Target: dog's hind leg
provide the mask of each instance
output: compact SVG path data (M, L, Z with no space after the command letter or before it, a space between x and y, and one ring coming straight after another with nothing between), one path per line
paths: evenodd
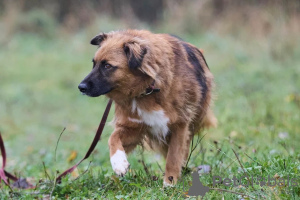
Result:
M141 135L140 130L129 128L121 127L117 127L110 137L109 139L110 159L112 167L115 173L120 176L124 176L126 173L130 165L127 160L127 158L126 154L127 154L134 149L137 145L137 144L141 143L142 137L142 133Z
M164 180L164 186L168 186L176 184L181 172L181 169L184 164L186 152L188 136L189 136L189 132L187 124L179 124L172 130L171 131L172 133L170 139L166 162L166 168Z
M218 121L211 109L207 109L209 110L207 111L205 116L202 122L203 129L204 128L212 128L212 127L216 128L218 123Z

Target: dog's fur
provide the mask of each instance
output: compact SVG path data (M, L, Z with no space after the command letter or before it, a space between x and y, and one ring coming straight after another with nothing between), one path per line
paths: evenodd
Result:
M80 83L79 88L84 94L95 97L104 94L115 102L115 129L109 140L111 163L115 173L122 176L127 172L129 165L126 155L139 144L145 144L155 150L159 150L166 159L166 165L164 181L164 185L175 184L179 177L183 166L188 156L190 143L193 136L198 133L201 129L216 126L217 121L211 109L212 97L213 77L200 50L194 46L176 37L166 34L156 34L143 30L126 30L101 34L92 39L91 44L99 46L93 60L94 64L93 69L87 77ZM160 92L145 95L145 90L154 84L154 88L159 88Z

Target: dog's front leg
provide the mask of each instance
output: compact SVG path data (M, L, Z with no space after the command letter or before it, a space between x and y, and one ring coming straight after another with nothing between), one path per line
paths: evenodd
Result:
M130 165L127 159L126 153L128 153L133 150L136 146L141 140L142 137L140 133L134 129L131 128L119 127L115 129L115 130L112 134L109 139L110 159L112 167L115 173L119 176L124 176L126 173Z
M176 184L177 181L180 176L182 166L184 165L187 145L187 141L189 134L188 126L185 124L178 124L174 130L171 130L172 132L169 145L166 162L166 169L164 179L164 186L170 186Z

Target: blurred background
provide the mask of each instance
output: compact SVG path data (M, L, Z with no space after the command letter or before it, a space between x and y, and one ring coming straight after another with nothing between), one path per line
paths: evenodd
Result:
M81 80L88 74L92 67L92 58L96 48L89 44L91 38L101 32L124 29L146 29L158 33L172 33L204 50L204 55L215 77L216 85L215 94L216 98L214 110L219 121L219 128L207 131L206 142L219 141L234 142L246 152L252 153L261 152L256 156L261 157L270 154L292 155L300 153L299 148L300 90L300 0L251 0L247 1L233 0L145 0L141 1L127 0L92 0L88 1L72 0L33 0L29 1L21 0L0 0L0 128L6 144L8 156L8 166L11 170L20 171L26 175L35 175L37 171L42 175L42 160L51 169L64 169L78 156L83 156L93 138L107 101L104 97L96 98L89 98L80 94L77 87ZM107 140L113 128L107 126L101 142L93 155L94 165L106 168L112 172L109 164ZM58 145L57 162L54 162L54 151L59 134L64 127L67 127ZM154 159L148 159L148 163L159 161L164 162L159 156L154 154ZM288 145L282 145L282 137L287 140ZM210 158L208 153L204 159L208 164ZM130 158L132 163L137 162L135 158Z

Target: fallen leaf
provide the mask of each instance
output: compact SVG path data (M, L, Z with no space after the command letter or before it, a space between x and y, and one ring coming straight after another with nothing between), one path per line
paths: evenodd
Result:
M75 168L74 171L71 172L71 175L72 179L77 179L75 178L79 177L79 173L77 168Z
M76 160L77 155L77 151L72 151L70 155L67 160L68 162L72 162L75 158Z

